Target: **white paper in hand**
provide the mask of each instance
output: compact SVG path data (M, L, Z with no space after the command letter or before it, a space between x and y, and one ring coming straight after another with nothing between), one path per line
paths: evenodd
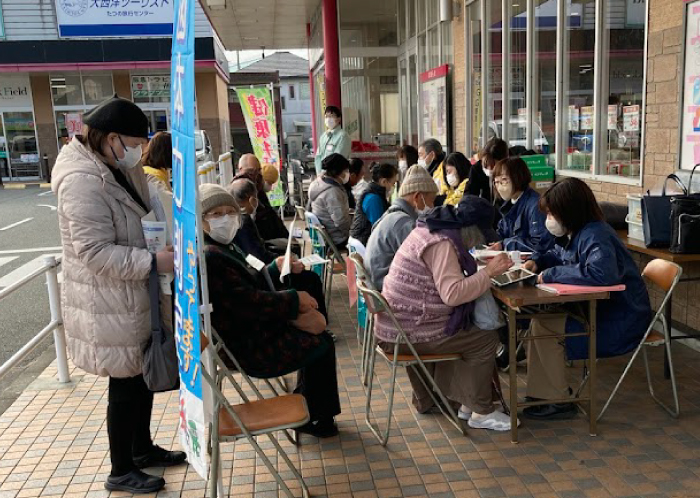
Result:
M330 262L330 260L322 258L319 254L312 254L299 260L303 265L308 267L321 264L325 264Z

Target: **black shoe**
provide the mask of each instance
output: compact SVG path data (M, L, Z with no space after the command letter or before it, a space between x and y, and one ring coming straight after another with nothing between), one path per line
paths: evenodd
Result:
M179 451L168 451L154 444L152 451L144 455L134 457L134 464L140 469L151 467L170 467L186 463L186 453Z
M147 474L139 470L135 470L123 476L115 477L109 476L104 485L105 489L112 491L123 491L134 494L147 494L154 493L162 489L165 485L165 479Z
M310 422L296 429L297 433L307 434L319 438L329 438L338 435L338 430L337 426L332 418L329 419L315 422Z
M575 404L571 403L566 403L562 404L550 404L528 407L523 410L523 417L532 420L565 420L573 418L577 415L577 409Z

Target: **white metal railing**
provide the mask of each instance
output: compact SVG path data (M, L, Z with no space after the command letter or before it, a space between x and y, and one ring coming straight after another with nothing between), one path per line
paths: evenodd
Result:
M58 267L61 263L53 256L46 256L43 265L19 280L0 290L0 301L41 275L46 273L46 279L50 309L50 323L45 327L23 346L10 358L0 366L0 379L5 375L32 351L48 336L53 332L57 360L58 378L61 383L67 383L71 381L69 372L65 336L63 326L58 280Z

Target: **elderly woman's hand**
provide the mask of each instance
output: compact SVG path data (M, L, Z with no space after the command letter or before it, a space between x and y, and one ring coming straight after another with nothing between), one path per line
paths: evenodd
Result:
M174 273L174 254L172 246L167 246L165 250L159 252L155 254L156 259L157 269L158 273L166 274L167 273Z
M296 255L291 255L290 271L295 274L299 274L305 269L303 264L299 261ZM279 256L275 261L278 268L281 273L284 263L285 256Z
M318 303L311 295L304 291L298 291L299 305L299 314L304 313L309 311L318 309Z
M485 269L491 278L498 276L504 273L514 265L510 257L506 254L502 253L491 259L488 263Z

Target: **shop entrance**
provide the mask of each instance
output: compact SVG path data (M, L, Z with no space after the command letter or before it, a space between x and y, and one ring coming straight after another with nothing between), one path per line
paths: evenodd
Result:
M35 180L41 176L41 164L36 135L33 111L14 111L12 112L0 112L0 173L5 181Z

